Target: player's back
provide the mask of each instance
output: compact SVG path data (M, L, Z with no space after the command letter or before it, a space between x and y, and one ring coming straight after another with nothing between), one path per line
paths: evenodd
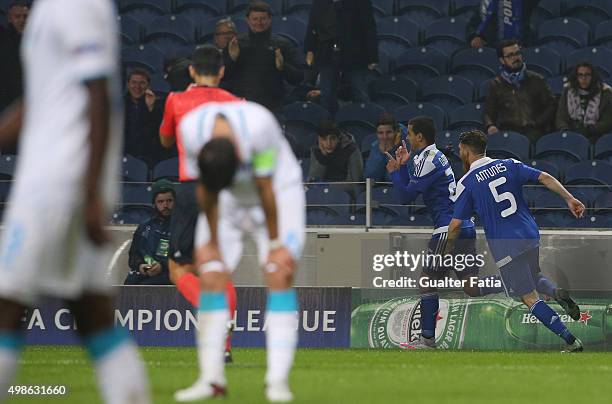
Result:
M473 163L471 168L458 183L455 197L459 211L465 203L465 197L469 195L469 200L478 216L484 229L493 253L496 259L502 258L508 255L514 256L528 248L538 244L539 236L539 230L524 198L522 188L525 183L537 181L540 171L528 167L519 161L511 159L503 160L484 158Z
M82 186L83 177L89 156L89 101L86 81L106 77L111 107L110 132L107 157L106 174L111 175L111 166L118 169L122 139L122 110L119 78L117 65L119 52L116 14L114 6L110 0L39 0L34 3L22 41L22 56L24 68L25 96L25 114L24 125L20 139L20 155L16 174L20 183L27 183L29 187L51 184L58 189L67 190ZM111 158L117 161L111 163Z

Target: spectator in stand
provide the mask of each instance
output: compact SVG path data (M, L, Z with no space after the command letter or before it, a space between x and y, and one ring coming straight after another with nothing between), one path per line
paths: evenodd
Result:
M215 46L221 51L225 51L232 40L237 37L237 29L235 23L229 18L223 18L217 22L213 41ZM224 89L232 92L232 84L228 77L224 75L219 86ZM230 56L225 52L225 59ZM225 64L227 65L229 61L225 60Z
M0 113L20 96L23 90L22 83L22 68L20 54L20 45L28 14L29 9L26 1L15 1L8 7L8 27L3 29L0 26Z
M139 225L134 234L129 252L129 263L130 271L125 281L125 285L170 285L168 265L168 257L170 234L170 219L174 203L175 193L173 183L163 179L153 183L153 202L155 209L155 214L147 221Z
M226 73L227 78L231 83L233 91L236 95L263 105L275 113L282 106L285 95L284 85L285 81L293 85L299 85L304 77L298 51L291 41L283 37L271 33L272 12L269 4L261 1L255 1L249 5L246 15L246 20L249 27L249 33L238 36L231 40L225 51Z
M386 168L388 161L387 157L385 153L388 153L394 156L397 148L402 144L402 140L406 140L407 132L406 127L397 122L393 115L385 112L380 116L377 127L377 140L372 143L370 152L367 160L365 164L365 178L370 178L375 181L386 182L392 182L391 178L388 173Z
M309 66L315 65L320 75L321 104L334 116L338 108L337 100L341 74L349 81L352 92L353 101L366 103L369 99L366 80L368 70L374 70L378 62L378 47L376 25L370 0L314 0L311 8L305 40L306 62Z
M157 135L157 131L162 119L162 109L153 91L149 88L150 82L150 77L147 71L142 69L134 69L128 74L127 85L127 92L125 96L125 112L124 153L143 159L151 166L162 160L176 155L176 151L169 153L162 149Z
M504 40L517 39L524 43L531 43L532 33L529 22L534 9L536 8L540 0L481 0L479 10L470 21L467 26L467 38L472 48L479 48L484 46L495 47Z
M571 70L568 81L560 99L556 117L556 128L560 131L575 131L583 134L594 144L602 134L610 132L612 128L612 88L603 82L597 69L590 62L581 62Z
M318 137L318 144L312 147L311 151L308 181L313 182L358 182L363 181L363 164L360 152L352 135L341 131L333 122L329 121L321 124L317 131Z
M536 73L526 69L518 41L514 40L509 40L501 43L496 50L501 64L500 72L490 83L488 95L485 102L484 117L484 123L488 134L506 130L519 132L526 135L533 141L550 130L553 122L556 106L555 98L543 77Z

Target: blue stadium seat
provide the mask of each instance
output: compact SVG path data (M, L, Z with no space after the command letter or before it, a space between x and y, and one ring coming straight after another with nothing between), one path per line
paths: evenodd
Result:
M394 14L395 0L372 0L372 5L375 16L381 16L379 17L390 16Z
M589 149L590 143L583 135L572 132L555 132L543 136L537 141L535 151L535 157L544 159L557 165L562 171L569 163L573 163L589 159Z
M548 212L544 212L538 213L534 215L534 219L540 228L552 228L569 227L570 222L574 219L566 212L554 211L550 211Z
M127 15L145 23L146 23L159 16L171 13L172 7L172 0L120 0L118 9L121 15Z
M286 2L284 14L296 18L300 19L302 22L307 23L309 17L312 0L287 0Z
M302 178L304 182L305 182L308 176L309 169L310 163L310 159L311 158L307 157L299 160L300 166L302 170Z
M402 54L410 49L410 45L405 41L399 41L392 39L379 39L378 42L379 57L381 53L385 53L392 62L393 66L395 66L397 58Z
M361 152L364 159L364 160L367 159L372 148L372 144L377 140L377 134L373 133L366 136L361 140L360 147Z
M529 157L530 145L530 140L525 135L515 132L506 131L487 136L487 157L504 159L511 158L523 161Z
M408 50L400 55L397 59L394 74L402 74L406 75L417 82L422 82L426 80L446 73L447 69L448 59L443 53L434 49L426 47L416 47Z
M611 221L609 216L603 215L586 215L582 218L578 219L571 217L567 222L565 227L574 228L611 228Z
M143 31L143 27L141 22L135 18L128 15L118 17L120 26L120 33L123 46L127 46L136 44L140 43Z
M156 18L146 25L145 30L145 36L144 40L147 44L156 46L166 54L173 52L175 47L189 44L194 42L195 38L195 25L191 19L182 15L169 15Z
M295 102L282 107L281 113L285 119L285 124L286 129L298 137L315 132L321 123L330 119L330 115L328 111L318 104L310 102Z
M244 16L247 8L252 1L253 0L233 0L230 2L228 2L228 14L240 14ZM281 15L283 12L283 0L266 0L266 3L270 4L274 16L275 15ZM289 3L297 3L294 1L289 0ZM300 3L307 3L302 0Z
M400 107L410 104L410 100L406 99L406 98L395 93L385 93L379 92L370 96L370 101L375 103L381 106L386 112L391 112Z
M612 47L612 20L608 20L600 23L595 27L594 38L594 44L601 45L609 47Z
M219 19L219 17L225 14L227 10L227 0L175 0L175 11L177 14L182 13L187 13L195 21L201 21L213 18Z
M552 93L555 95L559 95L562 93L567 80L566 76L558 76L547 78L546 80L551 89Z
M557 0L540 0L537 6L532 13L530 20L531 26L535 28L539 27L545 21L554 19L561 16L562 5L563 1Z
M130 155L125 155L122 159L122 177L123 181L134 182L145 182L149 181L149 168L145 162L137 158Z
M302 158L306 158L310 157L312 147L317 145L318 139L316 132L308 132L310 133L293 134L296 140L296 145L297 151L296 156ZM306 176L308 173L306 171Z
M587 46L589 37L589 26L584 22L574 18L564 17L544 22L538 29L537 44L542 45L546 44L547 47L555 49L560 55L564 55L576 49Z
M328 185L330 186L312 186L307 189L306 194L306 201L308 206L325 206L333 208L335 211L340 212L347 210L351 202L351 198L349 194L338 186Z
M459 156L459 137L461 133L460 131L452 130L447 130L445 131L440 131L436 134L435 141L437 148L441 150L450 148L457 157Z
M605 79L612 76L612 50L606 47L601 46L597 47L593 47L575 50L566 57L566 71L569 71L580 62L585 61L589 61L594 65L598 67L599 71Z
M577 0L566 0L565 8L563 14L564 16L576 18L588 24L593 29L601 22L608 20L612 17L612 6L609 1Z
M371 73L375 73L379 75L377 76L382 76L388 74L390 69L391 62L391 58L389 54L383 50L379 49L378 55L379 61L377 66L374 71L375 72L368 72ZM375 79L379 77L374 78Z
M123 66L127 69L136 68L136 67L145 69L151 73L162 72L165 58L163 53L156 47L152 45L141 45L133 47L123 48L121 53Z
M541 171L547 172L549 174L561 181L562 179L561 171L559 170L558 166L551 162L544 160L534 159L532 160L523 161L525 164Z
M161 98L165 98L171 90L170 85L166 80L164 73L157 73L152 75L151 74L150 89L155 93L157 97Z
M405 16L390 16L377 19L377 36L379 45L384 42L399 43L407 45L409 47L417 46L419 43L420 28L418 23Z
M493 79L486 79L488 80L481 81L479 85L477 90L478 92L477 97L477 101L481 102L485 102L488 94L489 89Z
M339 217L339 215L336 211L329 207L321 206L306 206L306 221L307 225L333 225Z
M464 18L469 20L474 14L479 12L480 0L454 0L451 4L451 11L450 15Z
M483 129L483 118L484 104L480 103L471 103L459 107L452 110L449 115L449 122L448 127L449 129L458 130L470 128L474 128Z
M153 197L151 185L147 184L134 184L124 183L122 186L122 203L125 205L143 205L150 206L152 203L152 197Z
M608 186L612 185L612 164L602 161L593 160L591 161L582 161L572 165L567 170L565 176L565 183L569 185L604 185Z
M166 159L156 164L152 172L152 180L155 181L159 179L164 178L174 180L178 179L178 158L174 158Z
M428 214L414 214L414 213L407 216L398 216L390 220L387 224L391 226L403 226L426 227L433 227L433 222Z
M17 160L17 156L10 154L2 154L0 157L0 179L9 180L13 178L15 171L16 164Z
M434 104L428 103L415 103L410 105L398 108L394 112L396 119L400 122L404 124L415 116L424 115L432 117L436 126L437 131L445 128L446 122L446 114L442 108Z
M303 43L306 32L306 24L296 17L288 16L280 16L278 17L273 17L272 30L275 34L282 36L292 41L297 46L301 48Z
M423 84L422 91L422 100L436 104L441 106L448 110L452 110L463 105L470 103L474 97L474 86L472 82L462 77L449 75L444 75L429 80Z
M336 114L335 119L339 127L354 135L357 142L360 143L361 139L370 133L374 132L379 119L384 110L381 106L373 103L349 103L340 107Z
M495 49L489 48L470 48L457 51L452 58L450 70L452 74L459 75L468 79L475 83L480 83L489 79L495 76L498 68L499 63Z
M612 163L612 134L606 134L599 138L594 147L594 155L595 159L602 160Z
M423 22L425 26L426 24L449 14L450 8L450 0L397 0L397 15L408 15L416 21Z
M445 17L432 22L425 28L424 35L424 45L437 49L441 51L450 57L456 51L467 46L466 39L466 31L467 21L461 18L451 17Z
M605 192L598 197L594 202L594 212L597 214L605 214L609 215L612 214L612 192Z
M523 188L523 194L529 206L535 214L553 211L564 213L567 208L567 204L561 197L542 186L527 186Z
M116 224L129 224L138 225L143 223L149 219L155 212L154 208L150 206L145 206L139 205L135 206L131 206L123 206L113 213L111 223Z
M391 75L393 76L384 76L378 79L369 82L368 86L370 97L373 97L378 94L395 94L404 98L410 101L414 101L417 99L418 91L418 86L415 81L403 76Z
M560 55L552 49L543 47L535 47L531 48L526 48L522 49L524 60L530 70L534 71L546 77L550 77L555 76L561 73L562 59Z
M372 202L376 201L378 204L378 206L391 205L400 205L402 204L397 195L393 190L393 186L377 186L372 189Z
M214 35L216 30L216 24L219 18L213 18L209 19L198 19L196 27L196 43L201 44L208 43L212 43L214 39Z

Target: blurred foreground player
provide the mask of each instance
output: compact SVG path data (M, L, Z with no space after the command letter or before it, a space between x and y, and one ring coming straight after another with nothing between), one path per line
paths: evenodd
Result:
M514 159L499 160L486 157L487 136L477 129L462 134L460 138L460 156L467 172L458 183L455 196L456 200L453 218L449 226L447 250L452 250L454 241L459 234L462 221L471 217L476 213L480 217L490 249L498 267L507 294L519 297L541 323L563 339L567 345L563 352L576 352L584 350L581 341L571 334L555 311L539 298L538 291L554 297L573 319L579 316L579 308L564 290L555 288L552 283L541 274L539 266L539 230L523 197L522 186L529 182L543 184L547 188L561 196L574 216L578 218L584 214L585 206L575 198L553 177L547 173L532 168Z
M225 71L222 52L212 45L202 45L194 50L189 68L189 73L194 82L186 91L169 93L166 103L163 120L160 130L160 140L163 146L169 148L176 142L179 155L179 179L181 183L176 189L175 205L171 218L170 229L171 235L169 257L170 278L180 292L194 307L198 306L200 287L193 262L193 250L194 234L198 212L195 190L197 173L190 177L185 168L186 151L179 126L185 114L202 105L211 102L236 101L240 99L218 87ZM236 308L236 292L232 282L228 280L227 289L229 302L230 322ZM225 357L227 362L231 362L231 339L228 334Z
M24 337L20 323L26 307L33 306L42 294L66 299L77 323L79 333L95 365L99 385L105 403L129 404L150 402L145 370L126 331L114 328L114 312L109 279L105 270L113 252L109 246L109 234L103 229L117 200L122 138L122 108L118 70L119 46L116 14L111 0L39 0L35 4L21 44L25 70L25 100L17 102L0 120L0 140L3 144L20 135L20 156L6 214L0 250L0 402L13 378Z
M199 108L185 117L180 127L187 154L186 172L191 176L197 175L199 169L198 200L204 213L199 216L196 234L196 255L202 288L199 309L198 347L201 373L194 385L175 394L176 401L191 401L225 394L226 386L223 358L223 346L228 318L225 286L240 260L242 253L242 236L251 232L257 245L259 262L264 271L269 290L266 311L267 372L265 379L267 400L274 402L292 401L288 380L297 341L297 294L291 286L304 241L305 221L305 198L301 178L301 170L273 115L263 106L250 102L210 104Z

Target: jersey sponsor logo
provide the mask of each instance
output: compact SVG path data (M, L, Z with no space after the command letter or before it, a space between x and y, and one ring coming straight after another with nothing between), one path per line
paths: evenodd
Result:
M524 324L537 324L541 322L533 315L534 314L529 313L525 313L522 317L521 323ZM553 316L551 319L551 324L555 321L560 319L563 323L569 323L576 322L569 315L565 314L557 316Z

